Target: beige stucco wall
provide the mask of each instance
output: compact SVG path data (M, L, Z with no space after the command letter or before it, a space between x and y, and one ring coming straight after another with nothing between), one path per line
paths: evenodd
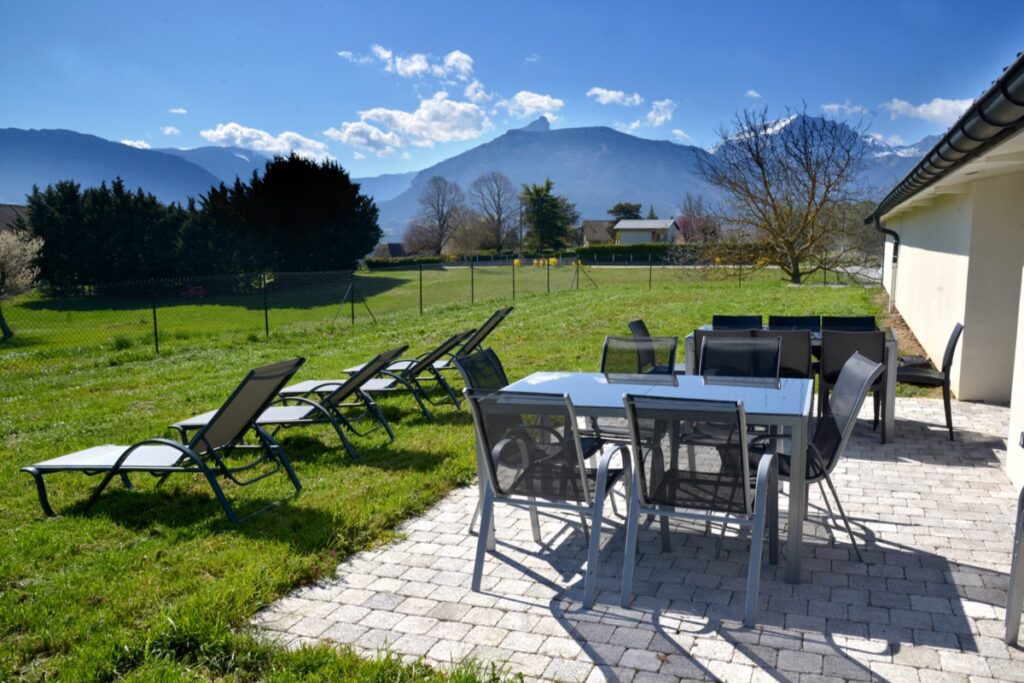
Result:
M1016 337L1018 341L1016 345L1012 384L1013 397L1010 408L1010 422L1007 440L1007 457L1006 470L1007 474L1018 490L1024 487L1024 451L1019 444L1020 435L1024 428L1024 297L1019 303ZM1024 269L1020 271L1021 277L1018 281L1024 280Z
M652 231L648 230L623 230L616 232L617 242L621 244L644 244L653 242Z

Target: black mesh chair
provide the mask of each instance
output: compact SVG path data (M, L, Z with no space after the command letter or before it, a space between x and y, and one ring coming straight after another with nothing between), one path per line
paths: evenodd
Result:
M717 330L729 330L752 329L763 328L763 323L761 315L714 315L712 319L712 329Z
M630 427L633 474L630 490L631 502L627 521L621 604L628 608L632 600L632 581L637 551L637 539L641 518L651 515L661 517L662 543L666 546L669 517L752 528L744 623L748 626L754 626L765 528L769 531L769 561L775 565L778 558L778 497L777 464L774 454L766 453L754 467L757 479L752 479L748 457L745 414L742 403L658 398L627 395L624 401ZM704 441L701 446L686 445L686 452L674 452L682 444L668 437L679 424L698 429L705 425L713 425L704 433L717 435L715 441Z
M596 583L596 572L604 501L613 485L622 476L622 470L608 468L614 453L624 452L625 446L607 450L601 455L597 469L588 468L578 431L575 410L568 396L511 392L481 394L467 389L465 393L472 411L484 467L485 481L481 523L471 586L473 591L480 591L485 552L495 548L494 505L500 503L529 508L534 540L541 543L537 506L571 511L579 514L584 536L588 541L588 557L585 577L584 606L592 605ZM591 517L591 529L587 528L587 516ZM630 462L624 453L624 464Z
M652 336L649 331L645 323L642 319L637 319L626 323L632 335L636 338L643 338Z
M778 338L780 342L779 376L789 378L813 378L813 372L811 334L807 329L779 329L775 330L757 330L753 332L754 338Z
M752 337L752 332L750 329L730 330L710 330L698 328L694 330L693 336L694 364L695 373L698 367L704 340L711 338L723 338L744 339Z
M865 332L874 331L878 330L874 316L823 316L821 319L821 330L845 331L854 332Z
M465 387L476 391L489 392L500 390L509 384L504 368L497 354L491 349L486 349L464 356L457 356L453 359L453 363L460 373L464 381Z
M705 338L702 344L698 366L698 374L705 377L744 377L779 378L781 344L778 335L767 338L729 338L715 337Z
M920 364L906 364L897 368L897 382L918 386L942 386L944 407L947 428L950 441L954 439L951 410L950 372L954 354L964 326L957 322L950 336L943 357L941 370L936 370Z
M678 342L678 337L628 337L606 336L603 348L600 371L607 374L673 374L675 370L675 361Z
M882 331L848 332L823 329L822 336L818 410L819 417L823 414L829 392L835 384L846 362L854 353L858 353L875 363L885 363L885 337ZM881 399L884 394L884 373L872 386L874 409L873 428L878 427Z
M830 475L843 453L851 435L858 415L868 392L884 373L884 365L854 352L843 365L835 383L824 416L818 420L807 451L806 480L808 485L815 483L819 485L829 515L834 526L838 527L822 482L826 483L830 490L858 558L864 561ZM774 435L765 435L754 441L751 448L751 458L758 458L779 438ZM782 480L789 480L792 469L791 455L779 452L779 475Z
M820 316L769 316L768 330L806 330L812 332L820 332L822 328L822 322Z

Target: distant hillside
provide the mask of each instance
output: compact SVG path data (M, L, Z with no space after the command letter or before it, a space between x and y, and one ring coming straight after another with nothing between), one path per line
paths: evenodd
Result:
M197 165L179 156L151 150L142 150L94 136L66 130L38 130L0 129L0 202L23 204L34 183L41 187L70 178L84 187L96 186L120 176L130 188L141 188L165 202L185 202L189 196L197 197L219 182L219 178Z
M229 185L234 183L236 177L248 182L254 171L262 174L270 158L260 153L236 147L227 147L207 146L191 149L160 148L155 151L180 157L200 167Z
M362 193L373 197L377 204L392 199L407 189L411 184L417 173L416 171L394 174L385 174L380 176L363 178L354 178L353 181L360 184Z

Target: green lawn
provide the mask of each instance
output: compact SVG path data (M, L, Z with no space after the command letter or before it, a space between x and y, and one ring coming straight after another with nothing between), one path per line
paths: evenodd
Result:
M290 653L255 641L243 627L254 611L299 585L328 576L343 557L391 538L398 523L425 510L454 487L471 483L474 475L473 440L469 414L440 407L436 424L425 423L410 399L384 398L381 402L399 438L389 446L380 435L355 442L364 458L353 464L328 428L287 432L282 440L306 489L299 497L236 526L228 524L205 484L183 476L173 477L161 488L139 476L135 492L113 486L89 513L82 510L93 480L71 474L52 477L51 500L62 516L48 521L40 513L31 479L16 470L21 465L99 443L126 443L164 433L169 422L218 406L249 367L301 354L308 359L298 378L327 375L393 345L408 343L418 353L455 331L481 323L499 303L499 289L472 306L468 300L468 271L450 274L449 300L433 303L428 316L418 316L418 288L408 282L375 294L377 324L362 316L354 326L344 320L277 324L269 339L234 330L227 322L244 312L228 307L193 313L203 333L167 343L159 356L142 340L120 348L108 341L113 320L125 311L87 311L90 343L58 344L28 332L31 315L65 316L45 309L23 309L26 342L0 350L4 392L0 393L0 516L0 678L99 680L122 677L138 680L172 679L289 680L302 678L408 680L434 676L424 667L405 667L392 660L370 662L325 648ZM601 286L569 291L567 278L557 293L543 294L541 268L527 277L534 290L517 291L516 309L490 339L514 379L539 369L593 370L597 364L604 335L626 332L626 321L643 316L654 333L682 335L717 313L877 313L877 288L790 286L768 271L742 283L706 277L702 272L656 271L652 290L644 272L607 269L592 274ZM226 490L243 513L288 493L285 477L276 477L242 490ZM457 680L477 680L493 674L467 666L450 676ZM73 313L64 324L75 325L82 319ZM19 316L9 315L17 332Z

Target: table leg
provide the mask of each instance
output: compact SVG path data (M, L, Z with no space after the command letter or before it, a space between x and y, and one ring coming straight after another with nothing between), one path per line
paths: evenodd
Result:
M886 358L885 362L886 368L883 423L882 428L882 442L887 443L894 435L897 368L898 364L898 344L894 341L886 344Z
M796 421L791 425L792 430L790 487L787 537L786 548L786 579L788 583L798 584L801 580L802 539L807 497L806 471L808 419L804 418Z

